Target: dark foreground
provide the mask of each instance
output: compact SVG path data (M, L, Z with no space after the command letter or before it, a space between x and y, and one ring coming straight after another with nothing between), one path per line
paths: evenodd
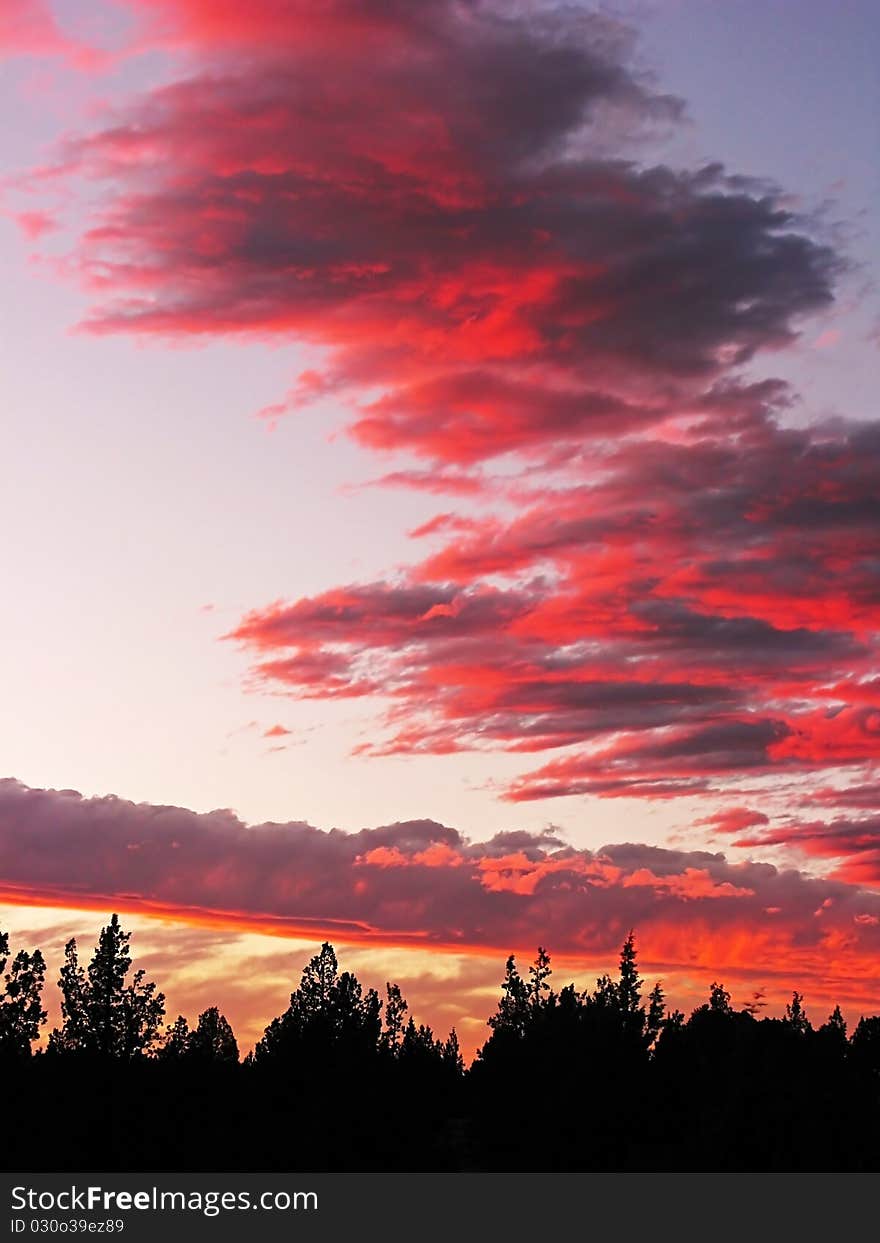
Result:
M182 1017L162 1030L164 999L139 971L128 984L128 939L114 915L86 972L70 942L61 980L63 1022L40 1053L30 1051L41 1022L42 958L24 953L14 961L0 1005L0 1169L8 1171L851 1171L880 1171L880 1018L863 1018L849 1037L839 1010L814 1028L796 992L782 1019L759 1018L758 1006L736 1011L720 984L690 1017L667 1011L659 985L644 1002L632 935L624 944L617 978L602 977L591 992L551 989L549 958L542 949L524 979L509 958L489 1040L466 1070L454 1032L444 1041L406 1017L407 1006L395 985L388 985L385 1003L347 972L339 973L333 949L326 943L308 965L285 1013L271 1023L253 1053L241 1063L232 1029L214 1006L203 1013L192 1031Z
M600 1039L577 1048L538 1038L519 1050L501 1050L462 1076L425 1066L335 1064L331 1058L281 1070L255 1066L181 1066L145 1059L126 1065L96 1065L36 1057L4 1079L0 1168L11 1170L305 1170L879 1170L877 1071L848 1059L817 1034L798 1037L779 1022L707 1014L691 1024L652 1061L613 1051Z

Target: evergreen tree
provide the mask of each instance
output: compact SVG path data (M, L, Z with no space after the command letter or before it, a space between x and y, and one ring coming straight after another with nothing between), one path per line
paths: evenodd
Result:
M403 997L399 986L390 982L386 982L386 1001L384 1013L384 1029L381 1036L382 1047L388 1052L397 1053L402 1038L404 1023L404 1016L408 1009L407 1003Z
M239 1059L239 1051L233 1031L225 1016L220 1013L217 1007L210 1007L199 1015L197 1026L189 1035L186 1045L186 1056L201 1062L233 1064L237 1064Z
M634 934L631 930L621 948L619 975L616 993L617 1002L623 1013L634 1014L640 1009L641 991L641 980L638 970Z
M287 1011L268 1026L255 1050L255 1064L280 1057L290 1062L302 1054L321 1061L331 1057L338 1060L345 1051L353 1061L376 1054L381 1046L381 1005L377 992L372 988L364 994L355 976L347 972L338 975L338 964L332 946L326 942L304 968L298 989L292 993Z
M362 1054L369 1055L376 1053L380 1045L381 1033L381 1004L377 991L371 988L364 992L354 973L343 972L339 976L331 997L334 1030L338 1039L350 1045L353 1053L357 1050Z
M50 1034L49 1049L54 1052L86 1052L90 1046L90 1031L87 1004L87 993L88 987L85 972L78 960L76 940L72 938L65 945L64 963L60 971L58 986L62 995L61 1004L62 1026Z
M535 962L529 969L530 976L529 993L531 1003L533 1007L539 1007L550 998L542 998L542 992L550 992L550 987L547 981L552 972L550 965L550 956L543 947L539 945Z
M851 1058L856 1067L865 1074L875 1077L880 1076L880 1016L861 1017L850 1039Z
M525 981L510 956L491 1036L466 1075L455 1029L445 1041L408 1015L399 987L388 982L384 1018L378 995L339 967L329 942L307 963L290 1005L239 1069L236 1037L216 1006L203 1011L193 1031L181 1015L165 1030L155 1066L130 1065L136 1054L154 1045L164 1006L141 970L132 975L128 936L114 918L102 932L88 972L78 962L75 942L69 940L61 973L62 1023L49 1042L53 1052L91 1051L95 1059L60 1068L42 1056L16 1073L8 1057L27 1056L45 1018L41 992L45 968L39 950L10 960L8 938L0 932L0 1080L3 1087L0 1162L60 1162L70 1136L55 1137L36 1121L50 1108L71 1119L84 1162L127 1169L143 1162L249 1160L264 1168L285 1168L311 1158L345 1169L386 1162L408 1168L566 1169L721 1168L873 1170L879 1167L880 1017L862 1017L849 1043L838 1006L813 1036L800 993L794 992L783 1019L756 1020L747 1008L733 1012L728 991L713 981L709 998L686 1023L680 1011L667 1012L660 982L643 1001L632 933L623 944L619 979L600 977L592 995L567 984L557 993L549 988L550 957L542 946ZM95 1060L102 1054L118 1061L111 1074Z
M401 1057L405 1059L425 1051L426 1047L433 1049L434 1042L433 1033L430 1028L423 1025L416 1026L414 1019L411 1015L404 1029L401 1045Z
M786 1005L784 1023L800 1035L804 1035L812 1031L812 1027L803 1008L803 995L794 990L791 1003Z
M445 1066L459 1075L464 1072L464 1064L456 1031L454 1027L450 1031L449 1035L442 1048L442 1059Z
M488 1019L488 1024L496 1031L506 1031L520 1036L524 1034L528 1013L529 989L516 968L514 955L511 954L506 961L504 979L502 983L502 995L496 1013Z
M58 983L62 993L62 1028L51 1035L50 1046L56 1052L91 1052L103 1057L130 1058L150 1049L157 1037L164 1014L164 996L158 992L155 984L147 981L143 970L138 970L127 986L126 978L132 962L129 950L130 935L121 928L118 915L113 914L109 924L101 929L98 943L86 973L79 964L75 940L69 941L65 948L65 960Z
M821 1047L826 1053L840 1061L845 1060L848 1046L847 1037L847 1026L839 1006L837 1004L833 1011L824 1024L819 1027L817 1035Z
M139 969L135 974L130 985L123 991L121 1046L121 1056L131 1057L152 1048L157 1039L165 1012L164 995L158 992L156 984L145 979L145 970Z
M827 1020L827 1025L839 1033L845 1038L847 1030L847 1025L838 1003Z
M424 1070L432 1065L439 1068L444 1062L444 1042L435 1039L432 1028L428 1025L422 1024L416 1025L411 1016L404 1030L400 1048L400 1060L403 1065L408 1065L413 1069L420 1067Z
M87 1012L90 1034L97 1052L105 1056L121 1056L124 1050L127 1022L124 1007L125 978L131 964L129 949L130 935L122 930L118 916L114 912L109 924L100 931L98 943L88 969Z
M587 1004L606 1010L617 1010L619 1005L617 984L608 974L604 974L597 978L596 987L591 994L585 994L584 999Z
M665 1010L665 996L660 982L657 982L649 995L649 1006L647 1014L645 1036L648 1046L652 1045L657 1039L664 1024Z
M187 1054L191 1032L186 1018L179 1014L173 1024L167 1026L163 1035L161 1045L157 1052L157 1057L161 1060L175 1061L184 1058Z
M20 1058L30 1056L31 1046L39 1037L40 1028L46 1021L47 1013L41 1006L46 967L41 951L35 950L31 955L22 950L16 955L7 972L9 948L7 935L0 931L0 974L4 988L0 994L0 1058Z
M297 1006L304 1015L318 1015L326 1012L329 1007L338 972L338 963L332 944L324 942L319 953L310 960L303 971L297 995Z
M731 995L720 983L712 982L710 989L710 994L708 1006L710 1012L728 1015L733 1015L733 1010L731 1004Z

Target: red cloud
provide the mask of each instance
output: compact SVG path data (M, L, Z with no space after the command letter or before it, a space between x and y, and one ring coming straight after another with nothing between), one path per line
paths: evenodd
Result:
M745 829L769 824L768 817L764 814L745 807L732 807L720 811L697 821L696 824L709 826L716 832L733 834L740 833Z
M228 8L171 0L159 6L167 30L187 43L197 71L124 109L116 123L65 146L62 167L110 183L111 206L84 235L76 262L105 301L89 320L94 331L293 334L330 348L329 370L292 394L292 402L373 382L387 391L362 409L353 428L362 442L459 462L564 439L617 432L668 416L675 393L689 393L761 348L790 340L798 317L829 303L836 258L795 230L796 222L762 186L760 195L714 165L687 174L606 157L602 121L611 113L630 134L678 116L679 102L654 92L631 66L632 33L607 19L566 8L533 10L439 0L415 7L395 0L255 3L244 18Z
M570 752L513 786L513 798L540 798L579 793L659 795L705 791L748 773L856 769L880 756L876 684L867 637L880 622L873 570L880 488L880 440L873 425L793 431L774 426L761 393L738 394L738 428L749 430L747 452L711 416L697 438L668 443L641 440L609 449L590 465L585 482L541 496L513 521L442 516L413 534L455 538L396 582L355 585L248 615L233 636L272 657L258 665L258 677L303 696L390 694L397 702L387 719L392 736L368 748L373 754L496 746L523 751L591 744L589 752ZM305 677L300 669L325 662L327 676ZM724 481L708 490L699 485L705 477ZM787 481L784 503L777 482L784 470Z
M172 336L279 335L318 347L321 357L268 412L273 417L329 395L353 407L350 432L369 450L410 455L384 482L505 502L505 514L443 517L414 533L435 542L424 559L388 581L347 585L251 611L232 633L254 653L256 682L303 697L391 699L385 734L365 750L377 754L499 748L559 753L507 789L512 800L583 794L659 797L711 793L751 776L837 772L856 781L880 755L873 645L879 625L880 432L875 422L788 426L794 395L777 379L747 379L742 366L793 341L806 317L830 306L845 262L790 211L780 190L709 166L677 171L650 159L650 137L682 112L635 68L630 30L578 8L403 0L259 0L245 9L226 0L131 0L150 38L185 51L185 70L163 87L124 104L102 127L64 142L53 170L62 180L93 179L102 191L71 261L95 296L89 330Z
M743 837L736 844L744 848L783 846L806 855L838 861L830 874L845 881L874 888L880 887L880 813L856 819L841 816L829 822L822 821L788 823Z
M802 799L805 804L822 806L833 805L870 811L880 811L880 782L875 781L862 784L854 784L844 787L825 787L813 790Z

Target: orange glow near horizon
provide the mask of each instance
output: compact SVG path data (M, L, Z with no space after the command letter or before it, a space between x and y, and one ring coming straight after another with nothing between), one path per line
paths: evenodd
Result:
M268 1022L285 1008L302 968L325 938L334 945L342 969L353 970L364 984L383 993L386 979L400 983L416 1021L429 1023L438 1035L456 1027L466 1057L471 1058L489 1034L485 1022L497 1005L506 954L515 952L521 972L532 961L536 946L421 945L391 937L354 939L328 922L319 928L305 929L208 912L158 910L145 903L77 903L1 892L0 928L9 929L14 948L42 948L49 964L46 995L50 1017L47 1029L59 1021L56 981L64 940L76 936L81 959L88 960L100 926L115 909L132 932L132 957L166 993L166 1020L182 1012L192 1023L202 1009L215 1004L231 1019L243 1056L259 1038ZM731 989L735 1006L759 1000L762 1014L779 1015L794 989L804 993L809 1016L818 1025L838 1003L851 1027L861 1015L880 1011L880 967L875 956L853 956L850 945L830 942L810 954L746 927L722 940L697 925L688 930L654 927L637 937L640 968L647 989L660 978L670 1007L689 1011L706 1000L710 984L718 980ZM549 944L556 988L573 981L578 988L591 988L599 974L616 972L617 947L604 954L555 953Z

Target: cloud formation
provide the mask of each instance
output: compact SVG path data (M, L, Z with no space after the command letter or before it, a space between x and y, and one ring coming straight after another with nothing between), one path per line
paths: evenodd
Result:
M7 1L0 9L0 50L7 56L21 54L48 54L64 49L65 43L46 0L17 0L12 4Z
M5 901L161 915L197 925L377 947L455 951L461 954L532 952L537 937L565 961L590 962L613 956L630 927L637 927L645 961L663 972L726 971L757 979L836 980L851 993L858 977L861 995L880 981L880 895L841 881L752 861L730 862L723 854L618 843L595 851L573 848L552 832L503 831L484 843L470 841L455 829L425 819L347 833L320 830L301 822L247 826L228 810L197 814L182 808L137 804L113 797L87 799L73 791L35 790L9 779L0 783L0 896Z
M0 7L0 55L5 59L22 56L39 57L62 57L76 69L93 71L106 64L106 58L100 49L69 34L59 23L49 0L4 0Z
M576 794L662 794L712 792L757 775L868 773L880 754L880 695L872 643L878 627L877 558L880 439L875 425L832 424L807 430L782 427L766 412L764 387L759 393L724 393L725 414L705 416L689 439L616 441L589 455L579 481L528 495L514 519L442 516L413 534L440 545L396 581L358 584L248 614L231 635L257 652L257 678L302 697L392 696L388 736L366 748L376 754L496 747L525 752L565 748L565 753L514 784L507 794L514 800Z
M743 836L736 844L748 850L780 845L797 850L808 856L836 862L831 874L836 878L875 889L880 889L880 816L876 814L857 818L839 817L831 821L813 821L788 823Z
M776 188L711 163L685 170L652 159L651 139L679 121L684 105L637 68L632 31L605 16L557 3L494 4L478 0L260 0L244 9L225 0L130 0L143 22L139 38L177 58L168 84L120 106L92 131L66 138L51 169L54 182L94 181L102 192L69 262L94 295L86 329L183 339L232 335L294 340L314 347L317 359L264 414L271 419L328 399L348 410L350 434L378 455L403 455L382 480L485 505L439 515L412 534L429 545L425 557L386 580L335 586L314 596L253 609L231 633L254 655L256 683L303 698L390 697L392 705L367 753L447 753L466 748L555 753L504 791L513 802L571 795L712 796L762 778L813 779L824 788L867 787L880 753L880 685L873 656L880 600L880 425L836 418L804 427L789 387L756 369L793 341L808 318L831 307L845 260Z

